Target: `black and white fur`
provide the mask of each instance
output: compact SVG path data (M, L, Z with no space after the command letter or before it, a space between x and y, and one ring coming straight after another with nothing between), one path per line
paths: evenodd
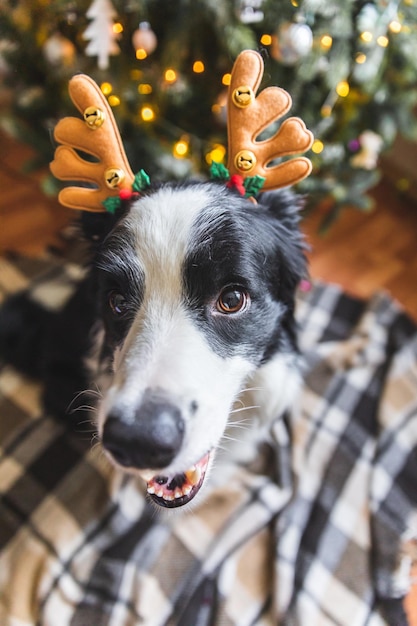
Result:
M77 393L96 384L102 395L96 409L96 429L112 462L143 477L154 488L148 489L157 503L167 507L185 504L199 491L207 469L212 463L230 420L239 421L239 408L246 411L241 416L246 425L249 413L255 430L282 414L295 400L300 378L295 334L294 303L295 289L305 273L304 243L298 227L300 200L288 190L262 194L256 205L218 183L192 183L185 185L164 184L125 206L115 217L107 214L91 217L95 242L92 267L61 314L44 313L39 322L36 368L46 381L45 404L50 412L63 415ZM11 361L16 358L24 365L25 308L37 306L19 296L4 309L0 346ZM186 494L181 492L181 476L200 465L201 470ZM165 480L164 496L172 491L171 502L156 493ZM20 323L16 322L16 306L20 306ZM27 320L36 317L32 309ZM18 340L21 349L12 350ZM90 217L84 219L91 230Z

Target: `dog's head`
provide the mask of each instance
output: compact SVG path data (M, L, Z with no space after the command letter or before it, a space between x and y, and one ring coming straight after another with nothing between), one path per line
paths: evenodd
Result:
M232 70L228 99L228 165L212 164L211 175L223 184L199 183L148 190L149 178L143 170L134 175L128 162L109 103L97 85L88 76L78 75L69 82L70 97L84 118L65 118L56 125L54 135L59 145L50 168L59 179L84 183L64 188L58 197L65 206L88 211L115 213L116 221L98 248L96 267L100 295L101 341L97 341L100 358L100 385L104 396L99 408L99 431L105 450L118 465L141 474L148 483L148 491L157 503L168 508L186 504L197 494L223 435L231 408L252 374L276 364L274 385L265 379L260 385L262 395L276 398L263 413L274 415L288 402L290 383L282 382L284 355L294 354L293 308L295 287L305 271L302 241L297 229L297 202L289 192L263 193L261 203L253 205L248 199L262 191L291 186L311 173L310 160L298 155L310 148L314 137L299 118L287 117L271 137L259 139L265 129L288 112L292 102L288 92L272 86L256 94L263 76L263 60L259 54L251 50L240 53Z
M95 264L97 275L103 331L100 335L100 384L103 396L98 413L99 432L105 449L115 463L142 476L148 482L148 491L159 505L169 507L186 504L197 494L223 435L232 406L254 372L276 356L294 353L294 291L304 272L303 241L298 229L298 200L288 191L264 194L263 204L255 205L218 184L200 183L184 186L164 186L133 202L99 246Z

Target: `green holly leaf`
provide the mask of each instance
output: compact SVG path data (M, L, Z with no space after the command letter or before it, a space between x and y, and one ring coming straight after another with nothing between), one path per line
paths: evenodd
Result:
M248 197L257 195L262 187L266 179L259 175L253 177L249 177L245 178L244 183L245 191L246 189L245 197Z
M150 178L147 174L142 168L135 176L134 181L132 187L133 190L137 192L141 192L142 191L150 186Z
M210 168L210 173L211 179L218 180L225 180L225 181L229 180L230 176L230 174L227 168L221 163L213 161Z
M117 209L121 206L121 201L119 197L117 196L110 196L102 202L106 210L106 212L113 214L115 213Z

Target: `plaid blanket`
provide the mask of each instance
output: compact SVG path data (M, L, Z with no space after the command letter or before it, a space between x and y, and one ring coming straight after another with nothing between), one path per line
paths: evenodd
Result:
M73 432L41 412L39 386L4 364L0 373L0 625L5 626L184 626L315 625L368 626L407 624L402 599L408 588L411 557L417 535L417 336L415 326L387 296L379 294L367 302L352 299L333 286L315 284L310 291L300 293L297 310L306 379L297 410L272 424L272 440L262 446L257 467L239 467L223 488L213 488L207 499L187 514L158 514L145 497L142 483L111 468L90 435ZM0 262L1 295L25 286L52 300L70 291L80 271L69 263L54 267L22 260L12 263Z

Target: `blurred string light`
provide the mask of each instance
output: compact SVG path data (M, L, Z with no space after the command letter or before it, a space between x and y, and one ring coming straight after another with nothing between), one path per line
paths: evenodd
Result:
M371 43L373 39L373 35L372 32L368 31L365 31L360 34L360 39L365 43Z
M113 88L110 82L103 82L102 84L101 82L100 88L102 92L105 96L109 96L112 92Z
M402 24L397 20L392 20L389 24L388 28L392 33L397 34L401 32L402 28Z
M315 139L311 148L312 152L316 154L320 154L323 150L324 149L324 145L322 141L318 139Z
M336 93L341 97L345 97L349 94L350 88L349 84L345 79L344 81L340 81L336 86Z
M272 36L269 34L263 34L260 39L260 43L263 45L268 46L272 44Z
M154 121L155 117L155 112L152 106L148 105L145 105L141 107L140 112L140 116L143 121L148 122Z
M121 104L121 100L120 99L117 95L113 94L111 94L108 98L109 105L112 107L115 107L120 105Z
M103 94L108 97L108 101L110 106L113 107L119 106L121 102L120 97L112 93L113 91L113 87L111 83L109 82L105 82L101 83L100 88Z
M320 44L323 49L328 50L332 47L333 42L333 38L330 35L326 34L322 36L320 40Z
M183 158L188 154L189 150L189 137L188 135L184 135L174 144L173 149L173 156L177 158Z
M205 71L205 67L204 63L200 60L196 60L193 64L193 72L199 74L199 73L203 73Z
M141 95L149 95L153 92L153 88L151 84L147 83L140 83L137 88L138 93Z
M223 161L226 154L226 147L221 144L215 144L212 148L206 155L206 161L210 166L214 162L220 163Z
M382 47L387 47L389 43L389 38L383 35L382 35L377 38L377 44Z
M171 68L169 68L165 70L164 74L164 78L167 83L173 83L177 81L177 74L175 70Z

